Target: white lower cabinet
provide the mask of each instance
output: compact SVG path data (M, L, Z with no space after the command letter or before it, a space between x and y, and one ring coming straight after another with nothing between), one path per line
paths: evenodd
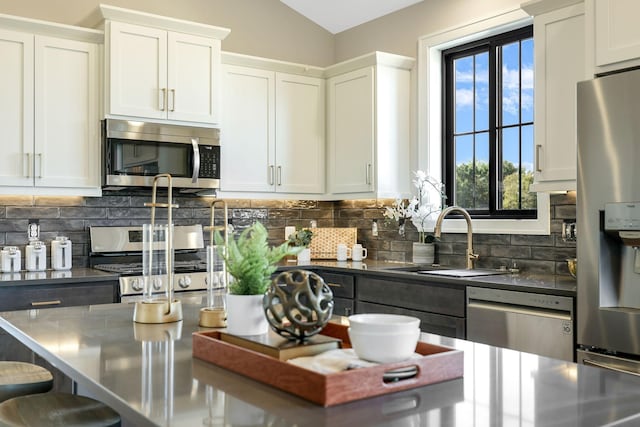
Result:
M3 65L0 69L0 125L2 129L2 146L3 154L0 158L0 194L73 195L100 195L100 120L98 112L99 70L99 44L92 41L85 41L0 29L0 55L3 59ZM101 38L101 32L86 29L87 39ZM46 24L47 33L55 32L56 24ZM77 29L80 36L86 30Z
M252 67L223 64L223 118L221 137L221 191L226 194L237 192L270 193L305 195L319 195L325 192L324 113L324 79Z
M581 1L559 9L555 1L546 0L541 2L529 2L536 7L528 12L534 14L535 90L535 166L534 181L530 188L533 191L567 191L576 189L577 167L577 86L577 82L588 79L586 55L584 6Z
M342 198L349 197L393 197L410 195L411 170L410 155L410 135L411 71L415 61L411 58L377 52L328 68L328 95L327 141L328 149L328 193Z

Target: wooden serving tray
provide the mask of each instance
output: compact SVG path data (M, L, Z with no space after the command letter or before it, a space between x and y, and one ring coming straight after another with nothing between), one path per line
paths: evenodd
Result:
M193 356L293 394L326 407L449 380L463 376L463 351L419 341L415 351L424 356L406 361L350 370L329 374L323 374L309 370L245 348L221 341L219 331L207 331L193 333ZM343 339L343 348L350 348L346 325L329 323L320 333ZM386 372L415 366L418 370L415 376L391 382L385 382L384 377Z

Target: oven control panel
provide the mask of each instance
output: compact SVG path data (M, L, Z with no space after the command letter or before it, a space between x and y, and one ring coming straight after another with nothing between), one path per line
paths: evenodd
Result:
M174 274L174 292L189 291L206 290L206 272L192 272L190 273L184 273ZM120 276L120 290L121 296L139 295L143 293L145 284L145 276ZM154 293L166 292L167 276L159 275L150 278Z

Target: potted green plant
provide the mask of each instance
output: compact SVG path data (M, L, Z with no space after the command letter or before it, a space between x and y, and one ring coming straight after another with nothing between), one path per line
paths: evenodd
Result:
M311 252L309 247L313 236L313 232L309 229L305 228L306 229L299 229L288 237L288 242L291 246L301 248L301 249L297 256L298 263L310 262L311 256Z
M255 223L241 232L237 239L230 239L226 245L220 233L216 232L214 238L217 245L225 246L223 257L228 273L231 277L227 299L227 320L229 333L240 335L256 335L266 333L268 329L268 325L262 306L263 297L271 282L271 276L276 270L278 262L287 255L295 255L303 248L291 247L287 241L276 247L270 247L268 243L268 233L265 227L259 222Z

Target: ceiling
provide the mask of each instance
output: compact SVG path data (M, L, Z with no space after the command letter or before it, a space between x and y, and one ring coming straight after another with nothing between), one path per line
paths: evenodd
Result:
M334 34L338 33L417 3L424 0L280 0L280 1L317 24Z

